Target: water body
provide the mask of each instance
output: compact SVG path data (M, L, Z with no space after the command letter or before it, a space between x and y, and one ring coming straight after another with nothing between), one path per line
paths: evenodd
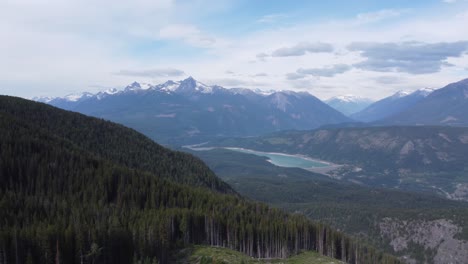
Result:
M291 167L306 169L320 168L329 167L333 165L333 164L327 162L315 160L301 155L293 155L280 153L266 152L257 151L248 149L238 148L224 148L226 149L243 153L251 154L264 157L267 157L269 162L277 166L284 167Z

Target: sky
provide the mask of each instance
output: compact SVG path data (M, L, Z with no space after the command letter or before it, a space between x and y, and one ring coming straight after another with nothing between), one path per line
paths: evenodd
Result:
M267 90L285 90L306 91L322 99L340 95L355 95L378 100L401 90L409 91L427 87L440 88L448 84L468 77L468 0L354 0L303 1L295 0L132 0L0 0L0 94L31 98L37 96L60 96L87 91L96 92L112 88L122 88L134 81L157 84L170 80L181 80L190 76L206 84Z

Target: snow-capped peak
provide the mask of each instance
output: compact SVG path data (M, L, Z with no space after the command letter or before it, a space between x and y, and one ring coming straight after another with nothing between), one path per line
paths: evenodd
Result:
M399 91L390 97L393 98L400 98L405 97L410 95L414 95L421 96L425 97L432 93L435 89L431 88L422 88L417 90L410 92L412 91Z
M179 87L175 87L175 89L173 89L174 92L184 94L191 94L197 92L205 93L205 94L214 92L213 91L213 87L200 82L195 80L193 77L188 77L188 78L177 83Z
M179 87L180 83L181 82L175 82L171 80L170 80L166 82L165 83L154 86L153 90L154 89L160 91L169 92L173 92Z
M124 90L125 92L134 91L143 90L147 90L151 88L152 86L150 84L134 82L133 83L127 86Z
M401 98L409 95L411 93L407 91L401 91L403 90L399 91L392 95L391 98Z

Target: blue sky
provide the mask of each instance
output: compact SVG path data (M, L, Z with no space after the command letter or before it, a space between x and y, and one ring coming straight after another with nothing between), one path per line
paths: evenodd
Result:
M449 83L468 77L468 0L424 0L409 1L345 0L316 1L244 0L136 0L132 1L110 0L5 0L0 2L0 93L30 98L36 96L59 96L86 91L96 92L103 89L124 87L131 82L161 83L169 79L178 80L191 76L205 83L231 87L307 91L323 99L337 95L350 94L377 99L387 96L399 90L413 90L425 87L439 88Z

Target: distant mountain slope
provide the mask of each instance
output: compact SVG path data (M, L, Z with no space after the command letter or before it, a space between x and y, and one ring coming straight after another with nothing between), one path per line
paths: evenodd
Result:
M145 164L144 156L127 143L145 148L139 142L119 141L120 137L128 133L139 141L146 138L119 125L18 98L0 96L0 197L0 258L3 263L172 263L170 256L172 251L194 243L234 249L253 257L266 258L284 258L304 250L315 250L323 254L351 263L375 263L381 261L391 264L400 262L393 257L381 253L368 246L359 244L340 233L326 226L313 223L302 215L290 214L242 198L237 195L219 193L204 187L199 187L179 182L191 182L186 175L197 175L208 169L199 160L194 159L192 165L189 155L181 156L162 148L158 155L152 155L159 167L144 171L146 165L120 160L135 155ZM119 153L112 155L98 148L107 148ZM149 146L141 152L149 155L153 146Z
M443 125L464 126L468 126L468 79L450 84L442 88L435 91L419 102L401 113L393 115L381 121L381 123L388 124L422 125Z
M413 106L420 101L430 94L434 90L426 88L425 89L421 89L411 93L405 92L398 92L391 96L378 101L370 105L361 111L353 114L350 117L358 121L365 122L371 122L383 119L396 114L400 113Z
M325 101L327 104L335 109L348 116L352 114L356 113L364 109L374 102L373 101L369 99L351 95L346 95L342 96L339 96L333 97Z
M197 143L208 140L214 137L231 136L251 136L275 131L291 129L311 129L327 124L333 124L351 121L345 116L308 93L287 91L273 92L268 93L241 88L233 89L226 89L219 86L207 86L191 78L177 82L170 81L156 86L133 83L122 91L107 91L90 96L86 94L72 98L38 99L61 108L111 120L133 128L162 143Z
M331 176L373 186L394 187L412 190L436 192L450 198L468 200L468 128L454 127L414 127L381 127L359 128L322 129L310 131L296 131L282 132L255 138L233 139L212 143L214 145L249 148L257 150L300 154L341 164L347 164L353 167L349 169L338 170Z

